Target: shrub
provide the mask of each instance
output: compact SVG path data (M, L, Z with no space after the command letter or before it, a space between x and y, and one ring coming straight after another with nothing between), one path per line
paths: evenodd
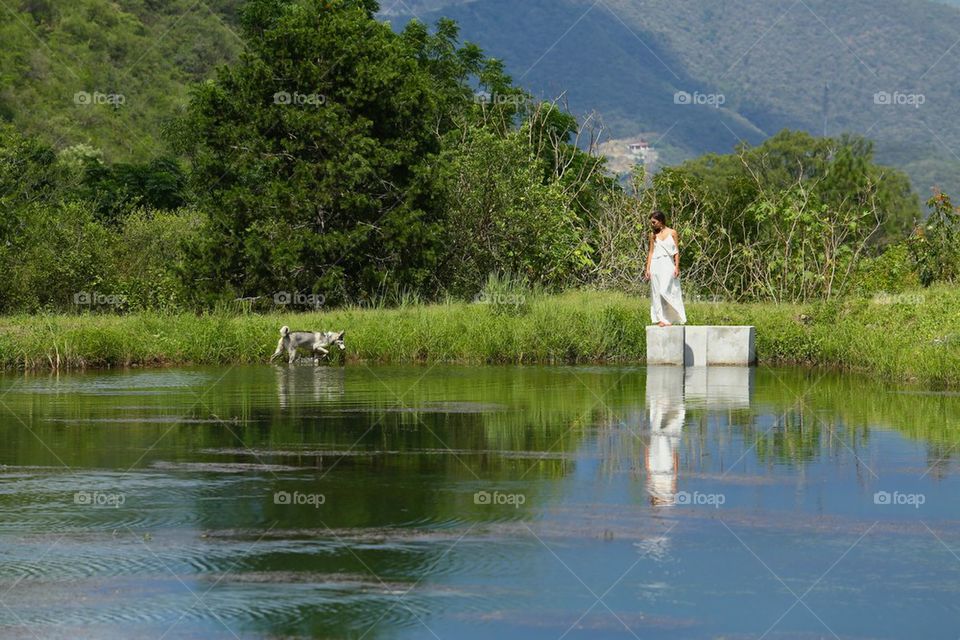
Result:
M80 304L84 303L83 294L111 295L110 257L115 249L113 234L95 221L93 206L85 203L71 203L60 205L37 202L17 209L20 229L0 250L0 260L5 276L0 283L0 303L5 311L19 310L36 311L42 308L59 308L74 307L76 295Z
M187 250L203 236L207 222L206 216L196 210L186 209L170 212L139 209L127 217L117 235L117 243L112 271L117 292L124 296L130 309L176 310L191 306L193 298L192 286L185 266Z
M901 242L889 246L879 255L861 260L851 280L849 293L859 296L872 296L882 293L898 293L907 289L913 289L919 287L919 280L916 261L910 247L905 243Z

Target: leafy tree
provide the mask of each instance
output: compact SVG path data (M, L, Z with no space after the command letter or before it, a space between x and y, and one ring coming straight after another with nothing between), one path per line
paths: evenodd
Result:
M10 125L0 125L0 247L10 249L20 235L26 232L27 221L21 214L21 209L32 203L49 204L55 202L61 192L67 173L58 163L56 154L52 148L36 137L22 135Z
M210 295L226 290L245 297L283 290L323 293L330 302L359 298L388 286L421 290L432 280L443 246L444 211L435 183L439 176L437 160L447 133L483 119L470 82L502 90L509 84L498 65L486 63L476 46L456 47L456 25L442 20L433 35L415 21L399 34L374 19L375 2L356 0L252 0L241 18L249 47L240 61L197 89L176 136L193 165L192 181L204 209L211 214L211 236L194 261L203 291ZM510 122L516 110L503 116Z
M0 206L6 212L17 206L36 200L47 200L54 196L62 183L64 176L62 169L57 164L57 157L53 148L36 137L21 135L11 124L0 124Z
M850 208L875 206L881 214L881 223L873 242L880 244L901 239L921 215L918 197L912 190L907 176L898 170L876 164L873 159L873 143L863 138L847 135L836 138L818 138L804 132L784 130L756 146L740 145L735 153L726 155L709 154L681 165L677 172L699 183L706 194L722 197L729 193L732 206L743 207L763 193L768 195L789 190L799 183L830 208Z
M96 158L88 158L82 163L80 183L74 196L95 204L99 219L109 222L117 222L135 208L142 207L158 210L174 210L187 204L186 175L175 160L170 158L157 158L145 163L123 163L107 164Z
M960 276L960 222L960 209L954 206L949 196L937 190L927 203L931 210L931 214L923 225L918 226L910 240L910 245L918 265L920 281L926 286L938 281L953 282Z
M35 311L45 308L73 308L74 295L93 290L109 281L112 250L114 246L110 232L96 221L92 206L77 202L55 207L37 200L19 208L16 213L22 224L20 231L0 248L0 265L5 275L0 285L0 305L3 311Z
M903 174L874 164L870 143L857 138L819 139L803 133L784 131L757 147L740 146L737 153L725 156L711 155L664 170L653 179L653 186L642 194L644 217L655 207L671 212L684 244L681 267L693 292L739 299L803 300L832 297L847 292L861 259L879 251L884 244L903 238L913 219L919 215L917 200Z
M437 274L444 286L458 295L471 296L479 292L489 274L515 274L531 283L557 288L573 284L591 265L591 252L582 223L575 208L575 197L565 189L559 180L543 181L546 163L535 154L529 143L529 123L504 137L485 129L473 129L460 145L445 152L442 158L446 181L444 190L448 214L444 235L445 254Z

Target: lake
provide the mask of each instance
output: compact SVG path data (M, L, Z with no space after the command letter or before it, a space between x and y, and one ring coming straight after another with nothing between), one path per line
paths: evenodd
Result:
M6 376L0 379L0 638L525 638L957 638L960 617L960 494L956 472L960 446L960 395L874 382L867 378L806 369L625 367L243 367Z

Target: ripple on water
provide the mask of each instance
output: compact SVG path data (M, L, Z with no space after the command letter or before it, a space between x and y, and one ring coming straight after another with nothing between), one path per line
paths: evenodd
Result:
M301 467L260 463L227 463L186 462L156 461L149 466L154 469L166 471L177 471L197 473L220 473L235 474L253 471L260 472L299 471Z
M154 393L168 393L170 389L185 389L202 386L217 379L212 375L199 372L164 370L166 371L116 374L88 374L73 376L42 379L32 379L12 386L10 393L39 394L137 395L150 395Z
M388 450L384 449L368 450L355 448L347 450L335 449L298 449L228 448L208 448L200 450L200 454L263 457L365 457L376 456L427 455L487 456L515 459L548 459L553 460L583 458L583 454L548 451L524 451L493 449L418 448L398 450Z
M214 417L210 418L190 418L179 415L166 415L162 416L127 417L121 418L45 418L43 422L75 424L145 424L203 424L207 423L214 424L240 424L257 422L252 420L243 420L236 418L223 419Z
M125 473L99 470L79 471L61 468L27 471L19 468L15 473L0 474L4 482L0 483L0 532L12 533L65 534L81 536L87 533L96 536L114 530L189 527L197 524L207 516L194 507L199 500L217 499L218 493L236 482L248 482L249 478L234 478L230 476L207 476L203 480L183 475L138 470Z

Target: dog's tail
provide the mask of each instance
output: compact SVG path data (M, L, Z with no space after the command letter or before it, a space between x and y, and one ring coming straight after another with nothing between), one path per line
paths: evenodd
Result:
M290 331L288 326L282 326L280 330L280 334L282 337L286 337L290 332Z

